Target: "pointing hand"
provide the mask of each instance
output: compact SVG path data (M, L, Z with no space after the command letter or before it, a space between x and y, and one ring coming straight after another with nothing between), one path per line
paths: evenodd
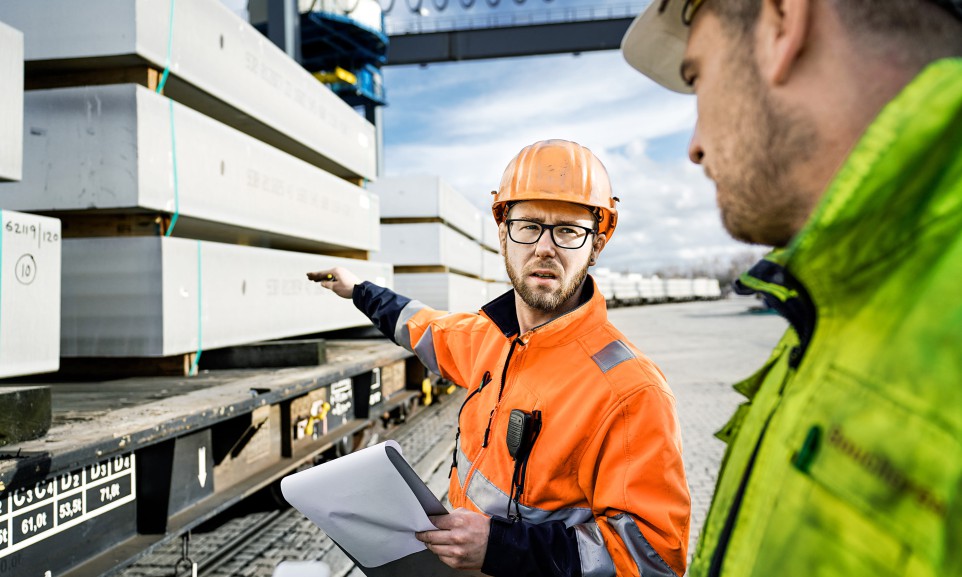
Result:
M307 273L307 276L311 281L318 282L324 287L331 290L340 297L348 299L352 298L354 288L360 281L355 275L345 268L339 267L335 267L330 269Z

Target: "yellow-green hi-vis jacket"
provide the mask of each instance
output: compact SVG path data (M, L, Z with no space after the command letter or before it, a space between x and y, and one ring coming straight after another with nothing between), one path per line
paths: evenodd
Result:
M748 398L718 436L729 443L709 515L690 572L691 576L962 576L962 59L948 59L931 64L879 114L845 162L809 222L788 247L774 252L740 279L742 288L761 292L792 324L764 368L735 388Z

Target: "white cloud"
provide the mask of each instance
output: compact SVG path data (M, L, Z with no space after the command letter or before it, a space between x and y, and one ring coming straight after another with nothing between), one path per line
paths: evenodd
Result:
M384 110L386 175L438 174L486 212L490 204L490 191L497 187L505 165L525 145L547 138L566 138L590 147L607 166L619 203L620 221L616 235L602 257L600 264L616 270L649 271L668 266L682 267L744 252L745 246L730 239L721 226L714 200L714 187L687 157L687 143L695 122L694 99L662 89L628 67L618 52L609 52L435 65L427 67L388 67L384 74L390 105Z

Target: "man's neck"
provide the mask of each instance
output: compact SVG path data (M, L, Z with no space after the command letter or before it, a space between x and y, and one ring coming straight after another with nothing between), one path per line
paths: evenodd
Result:
M583 283L569 299L556 308L550 311L544 311L531 307L523 301L519 294L515 290L515 305L519 327L519 335L523 335L531 330L549 322L577 308L581 302L584 287Z

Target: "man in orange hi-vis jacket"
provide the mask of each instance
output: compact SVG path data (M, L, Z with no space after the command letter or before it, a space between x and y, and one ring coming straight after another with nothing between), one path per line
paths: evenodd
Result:
M416 534L448 566L498 576L681 576L685 573L691 503L682 463L680 434L673 397L660 370L608 322L605 301L587 271L609 241L617 223L617 211L605 167L587 148L564 140L548 140L525 147L508 165L491 207L499 227L502 252L514 289L485 305L479 313L446 313L359 279L341 267L307 275L355 304L384 334L415 353L429 369L469 391L462 407L448 499L457 510L432 520L439 530Z

